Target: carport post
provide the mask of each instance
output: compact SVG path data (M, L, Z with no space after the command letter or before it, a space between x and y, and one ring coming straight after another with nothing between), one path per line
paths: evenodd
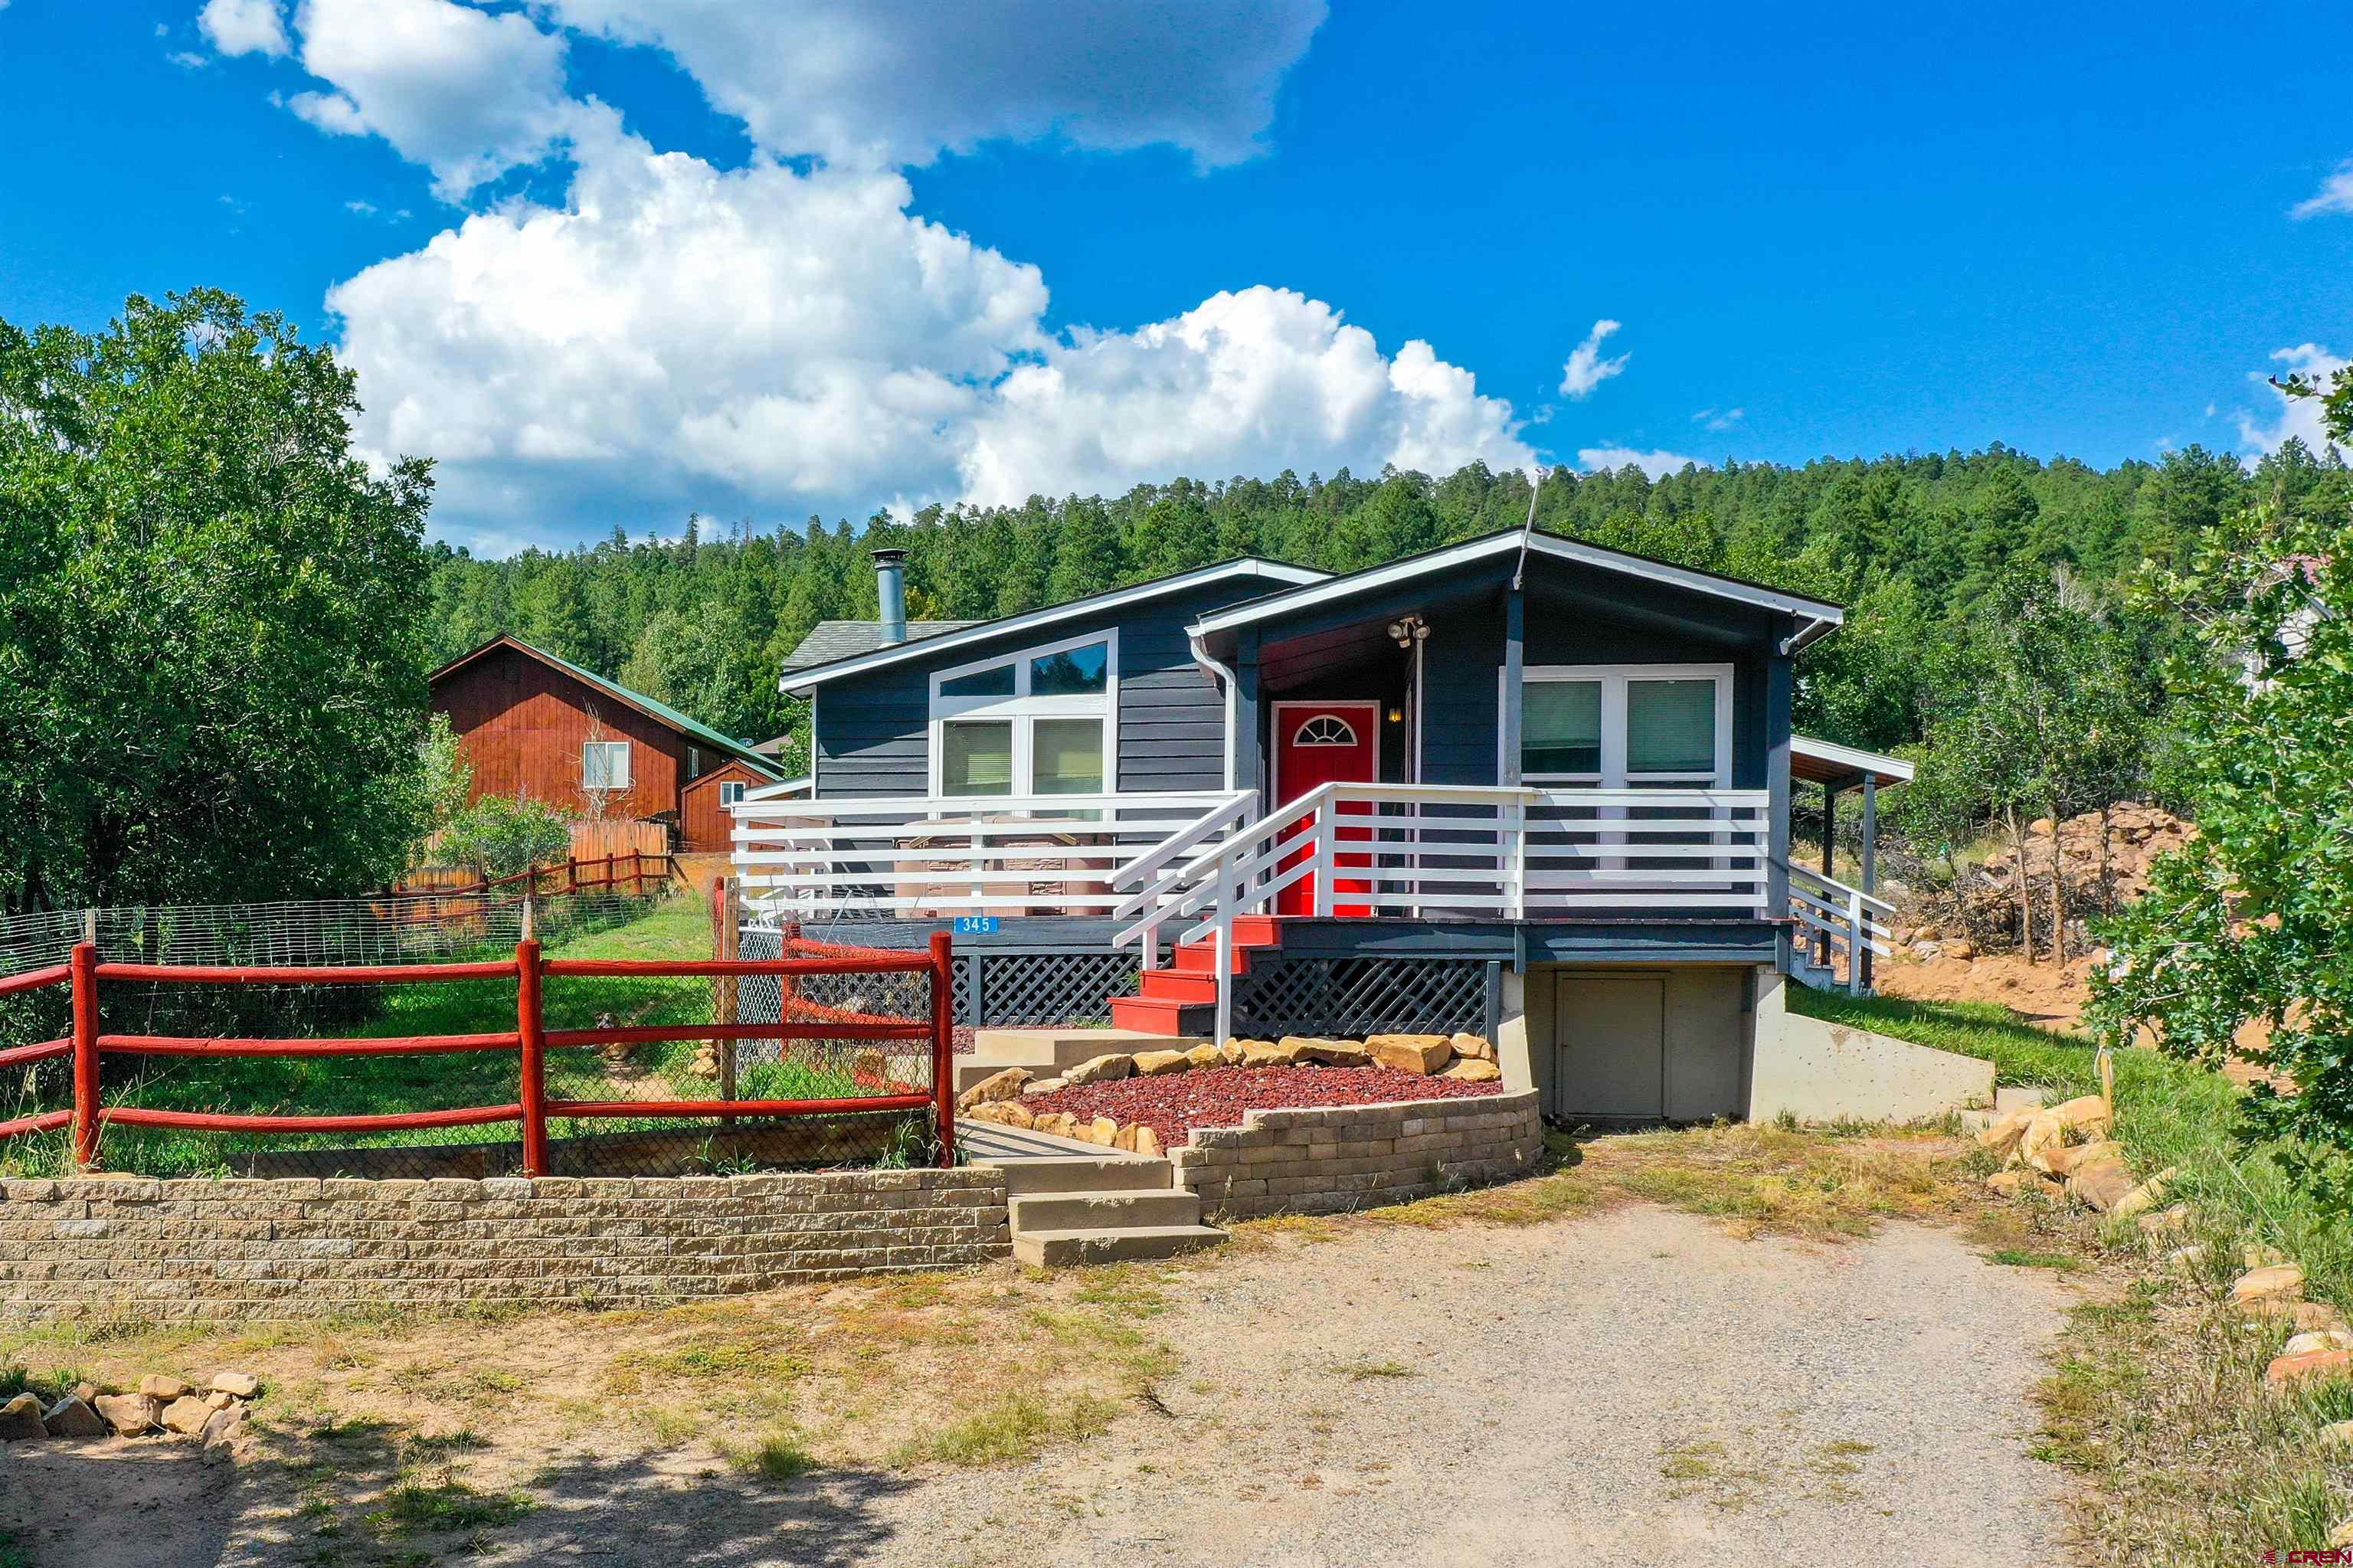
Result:
M1827 879L1834 879L1834 845L1836 800L1839 792L1835 786L1826 782L1821 786L1823 800L1823 832L1820 859L1821 874ZM1830 961L1830 935L1827 930L1818 931L1816 941L1818 964L1826 968Z
M1876 843L1876 777L1866 772L1862 787L1862 798L1860 862L1860 886L1866 895L1875 895L1877 891L1875 858ZM1873 977L1873 952L1865 943L1868 932L1858 932L1858 961L1864 989L1869 989Z

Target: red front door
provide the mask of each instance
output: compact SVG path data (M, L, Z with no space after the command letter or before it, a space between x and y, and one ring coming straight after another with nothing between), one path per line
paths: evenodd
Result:
M1359 783L1377 781L1379 704L1374 702L1339 701L1324 703L1284 702L1274 704L1273 782L1277 805L1285 804L1327 783ZM1281 915L1307 915L1317 912L1313 873L1278 893L1275 911ZM1372 913L1369 905L1339 902L1338 895L1370 892L1367 880L1335 875L1332 899L1321 912L1326 915L1364 916ZM1343 841L1370 841L1372 827L1339 826L1335 836ZM1372 815L1371 803L1341 801L1336 814L1346 817ZM1371 866L1369 854L1339 854L1337 866ZM1304 848L1281 861L1279 869L1286 870L1308 859L1311 851ZM1312 818L1285 836L1303 837L1314 825Z

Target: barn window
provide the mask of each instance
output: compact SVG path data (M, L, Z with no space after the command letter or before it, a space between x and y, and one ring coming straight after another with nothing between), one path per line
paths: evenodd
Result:
M1300 747L1352 747L1357 743L1356 732L1345 720L1335 715L1318 715L1303 723L1294 736L1293 744Z
M583 744L582 761L583 788L591 790L612 790L628 789L631 783L630 747L628 741L589 741Z
M742 800L745 788L744 782L732 781L722 781L718 788L719 803L722 808L731 807Z

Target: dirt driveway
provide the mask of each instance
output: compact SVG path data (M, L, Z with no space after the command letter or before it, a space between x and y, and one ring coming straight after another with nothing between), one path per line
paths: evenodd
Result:
M2044 1274L1989 1264L1954 1229L1897 1222L1871 1239L1831 1245L1735 1237L1715 1222L1641 1203L1519 1228L1357 1228L1330 1241L1266 1247L1189 1272L1147 1331L1173 1351L1172 1372L1101 1434L1026 1463L976 1469L828 1470L782 1484L741 1478L693 1444L658 1452L621 1446L567 1466L523 1518L481 1530L451 1562L881 1565L1126 1563L1303 1565L1688 1561L1702 1551L1757 1563L1881 1562L1994 1568L2064 1561L2058 1472L2026 1457L2031 1388L2071 1293ZM302 1534L297 1512L216 1465L22 1449L0 1461L0 1493L96 1508L104 1535L24 1531L37 1564L279 1564L434 1561L348 1540L342 1550Z

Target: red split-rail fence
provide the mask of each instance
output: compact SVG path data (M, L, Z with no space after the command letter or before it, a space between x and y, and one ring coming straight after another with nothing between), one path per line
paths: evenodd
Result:
M546 959L531 938L518 943L513 959L475 963L280 967L100 962L94 944L77 944L68 962L0 979L0 998L62 985L70 989L72 1031L67 1037L0 1050L0 1069L71 1058L72 1106L0 1122L0 1141L71 1127L73 1162L80 1170L102 1169L101 1132L109 1126L244 1135L365 1135L520 1122L525 1174L548 1174L550 1119L777 1118L834 1117L870 1112L932 1112L938 1163L954 1163L951 939L943 932L923 951L842 953L760 959L628 960ZM385 1114L242 1115L108 1105L103 1098L100 1062L107 1055L316 1058L511 1051L516 1059L516 1098L507 1103ZM111 981L157 985L301 986L438 982L512 980L515 995L514 1027L479 1033L337 1038L192 1036L111 1033L100 1030L100 989ZM922 1043L929 1052L930 1085L923 1088L882 1082L877 1094L799 1099L609 1100L549 1097L548 1051L684 1041L753 1040ZM814 978L892 974L927 977L930 1016L913 1020L791 1008L776 1020L740 1021L728 1007L714 1022L547 1029L542 983L548 978L774 980L785 991Z

